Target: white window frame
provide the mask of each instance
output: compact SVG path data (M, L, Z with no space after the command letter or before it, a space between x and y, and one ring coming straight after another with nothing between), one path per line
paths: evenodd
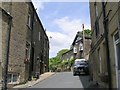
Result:
M73 53L77 53L77 48L78 47L74 46L73 51Z
M32 24L31 19L32 19L31 14L28 14L28 20L27 24L31 30L31 22Z
M116 81L117 85L117 89L119 87L118 82L118 65L117 67L118 64L116 52L116 44L120 43L120 37L116 40L115 41L115 36L118 32L119 35L119 31L117 30L113 35L114 48L115 52L115 62L116 66L115 64L116 70L116 79L117 83Z
M81 42L79 45L79 51L83 51L83 44Z
M10 80L12 81L10 82L7 83L9 84L18 84L19 82L19 74L15 73L9 73L7 74L11 74ZM13 82L13 75L16 75L17 77L17 81L15 82Z
M95 2L95 14L97 18L98 16L98 9L97 2Z

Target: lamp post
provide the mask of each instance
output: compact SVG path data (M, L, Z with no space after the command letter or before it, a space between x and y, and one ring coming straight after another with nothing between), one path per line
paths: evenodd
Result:
M83 34L83 58L85 58L85 41L84 28L84 24L82 24Z
M52 36L49 36L49 53L50 53L51 45ZM48 71L52 72L51 71L49 65L49 60L48 62ZM49 54L49 55L50 55L50 54Z

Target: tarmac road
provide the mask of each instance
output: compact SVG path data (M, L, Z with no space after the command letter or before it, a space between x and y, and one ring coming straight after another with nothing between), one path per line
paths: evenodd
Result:
M56 73L56 74L42 81L31 87L29 88L86 88L88 85L88 79L89 77L85 75L77 76L73 76L73 73L71 72L59 72L61 73Z

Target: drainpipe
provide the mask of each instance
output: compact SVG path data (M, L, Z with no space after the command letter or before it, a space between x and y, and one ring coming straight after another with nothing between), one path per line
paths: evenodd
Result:
M106 16L105 8L105 4L106 3L102 2L102 6L103 18L104 32L105 36L106 50L107 64L108 73L108 77L109 81L108 79L109 84L108 82L109 88L109 90L111 90L112 87L110 86L112 85L111 82L112 84L111 79L111 71L110 58L109 48L108 35L108 30L109 32L108 27L108 15Z
M32 66L31 68L32 64L32 59L33 55L32 57L33 53L32 49L33 45L33 30L34 18L34 12L35 14L34 8L32 14L33 12L32 17L31 24L32 22L31 26L32 24L31 29L31 44L30 57L29 70L29 75L28 80L31 81L32 79ZM31 2L27 3L29 4L33 3ZM34 63L33 62L33 64L34 64Z
M7 38L8 38L6 49L6 57L4 65L3 78L3 85L2 90L7 90L7 82L8 68L9 56L10 42L11 30L12 22L12 18L9 14L8 19L8 34Z

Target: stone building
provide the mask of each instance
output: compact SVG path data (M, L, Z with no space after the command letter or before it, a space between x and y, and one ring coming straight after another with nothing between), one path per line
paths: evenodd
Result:
M109 0L106 1L108 2L90 2L90 11L91 21L92 35L92 39L90 55L91 76L93 80L94 81L100 85L104 87L115 88L120 88L120 72L119 74L120 68L120 2L109 2Z
M28 82L26 81L31 80L32 76L35 76L36 72L39 76L41 73L45 73L43 72L48 71L48 66L49 48L49 42L48 38L44 29L33 5L32 2L2 2L2 7L1 7L6 13L12 17L11 34L10 39L10 43L9 48L10 46L9 52L10 50L9 56L8 73L7 78L8 76L8 84L18 84ZM6 57L5 55L4 57L4 52L6 51L4 47L7 39L6 34L7 36L7 27L8 27L7 23L7 19L2 15L2 30L4 30L2 33L2 56L3 56L1 61L4 62ZM4 73L4 66L2 70ZM41 66L41 62L43 63ZM1 78L3 79L3 77L0 77ZM1 62L0 65L1 67ZM0 71L1 73L1 69Z
M72 49L62 54L61 59L62 61L67 60L67 61L71 59L73 59L73 50Z
M8 45L8 39L9 41L8 37L9 39L9 34L11 30L10 27L11 27L10 22L11 24L12 17L4 10L0 7L0 25L1 23L0 28L0 51L1 49L0 54L0 90L2 88L2 84L3 78L2 79L3 75L3 71L5 64L4 66L5 62L4 60L6 60L7 50L9 46Z
M29 72L31 76L32 74L35 75L35 73L41 74L48 71L48 68L49 64L48 66L49 56L49 41L43 26L36 12L32 3L28 3L31 5L29 5L31 9L33 9L34 14L33 17L33 28L31 42L32 42L31 47L32 47L31 51L32 49L31 54L31 63L30 68L31 68Z
M3 2L2 5L2 9L6 11L7 13L13 17L12 22L11 31L9 51L10 51L9 55L9 59L8 70L9 71L7 76L8 78L8 83L13 84L17 84L18 82L20 83L25 81L25 73L27 73L27 71L25 71L25 65L24 61L25 57L26 41L26 38L27 26L25 26L27 22L27 8L26 10L27 4L25 3L15 3L9 2L7 3ZM3 56L2 59L3 63L6 60ZM4 74L5 67L3 67L3 72ZM2 25L3 29L5 27L3 23ZM19 7L23 6L24 10L21 8ZM4 37L3 35L3 40L1 41L4 41ZM4 31L2 33L4 36ZM4 46L3 44L2 46ZM17 8L18 7L20 8ZM24 17L21 17L22 16ZM20 17L22 18L19 18Z
M89 56L90 47L91 43L91 36L87 35L85 35L84 40L84 45L83 42L83 34L82 36L81 32L77 32L76 37L75 35L74 41L73 41L69 51L66 52L62 54L61 59L62 61L67 60L75 59L73 60L78 59L86 58L84 59L88 60Z
M74 40L72 44L72 47L71 47L73 50L74 55L74 59L78 59L85 58L87 60L88 60L90 48L91 41L91 37L88 35L87 34L84 38L84 43L83 40L83 35L81 35L81 32L77 32L77 33Z

